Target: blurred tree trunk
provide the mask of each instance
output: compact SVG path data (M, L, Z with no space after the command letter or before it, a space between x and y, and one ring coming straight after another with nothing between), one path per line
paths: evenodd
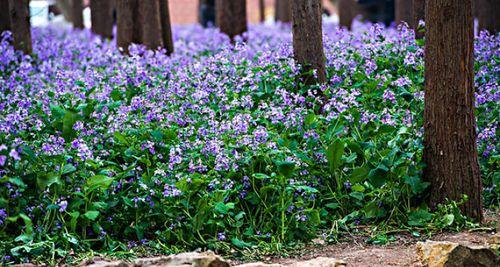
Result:
M160 0L160 15L161 19L162 39L163 43L168 55L172 54L174 50L174 47L172 35L171 24L169 11L168 0Z
M477 0L475 9L476 7L477 16L479 24L479 30L486 30L493 34L494 34L500 30L500 0Z
M259 0L259 18L261 23L265 22L265 1L263 0Z
M161 24L160 9L160 5L159 0L139 0L138 5L139 3L138 11L139 9L139 20L141 27L141 39L143 44L150 49L156 49L163 46L163 42Z
M425 36L425 32L418 30L420 21L425 19L425 11L426 1L428 0L413 0L413 26L415 30L415 35L417 39L421 39Z
M398 26L401 22L405 22L410 26L408 27L412 27L413 23L413 0L396 0L395 3L395 21Z
M473 46L474 36L472 12L472 0L427 0L425 21L427 26L425 52L425 99L424 122L424 149L423 160L425 164L423 175L425 180L430 182L430 204L432 208L447 201L460 201L464 194L469 197L461 208L465 215L480 221L482 217L481 192L482 188L476 143L476 126L474 114L474 69Z
M104 38L112 39L113 35L113 19L114 1L110 0L90 0L91 16L91 21L92 27L91 25L92 32L101 36Z
M351 31L353 21L356 17L362 13L360 8L356 1L357 0L339 0L338 5L339 26L342 27L346 28Z
M290 23L292 18L291 17L291 12L290 1L292 0L276 0L275 3L275 20L278 21L285 23Z
M1 33L5 31L9 31L11 30L11 26L9 12L9 1L7 0L0 0L0 39L1 37Z
M321 0L291 0L292 21L293 45L294 58L303 68L305 73L315 70L316 75L305 74L302 78L306 84L324 83L326 82L325 59L323 48L322 33L322 9Z
M73 20L71 12L71 7L72 5L71 0L56 0L56 5L66 20L66 21L70 22L74 21Z
M9 0L9 10L13 39L13 45L16 50L22 51L26 54L31 54L32 50L31 34L30 17L29 4L29 0Z
M79 29L83 29L84 28L83 15L83 0L72 0L71 3L71 16L74 29L75 28Z
M216 23L222 33L227 34L233 41L235 36L240 35L247 31L247 23L246 4L246 0L216 0Z
M117 45L124 53L129 54L129 46L133 43L141 44L141 27L139 27L138 18L138 0L116 0L117 20Z

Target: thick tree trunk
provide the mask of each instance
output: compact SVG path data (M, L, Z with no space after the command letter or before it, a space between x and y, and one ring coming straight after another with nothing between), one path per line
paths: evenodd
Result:
M293 23L292 24L294 58L303 68L304 72L308 72L311 70L316 70L316 75L304 75L304 82L307 84L324 83L326 82L325 59L323 48L322 33L322 11L321 0L291 0L291 6Z
M357 0L339 0L338 5L339 26L347 29L350 30L352 29L352 24L354 20L357 16L362 14L361 9L356 1Z
M112 0L90 0L91 14L91 21L92 27L91 25L92 32L101 36L104 38L112 39L113 35L113 13L114 5Z
M168 55L172 54L174 50L174 47L172 35L171 24L169 11L168 0L160 0L160 12L161 20L162 38L163 44L166 50Z
M486 30L493 34L497 33L500 29L500 0L477 0L476 6L477 12L477 16L479 24L479 30Z
M13 45L16 50L22 51L26 54L30 54L32 52L31 31L30 21L29 0L9 0L9 10L13 39Z
M425 20L425 13L426 1L428 0L413 0L413 26L415 30L415 34L417 39L421 39L425 36L425 32L419 31L418 29L420 20Z
M264 0L259 0L259 19L261 23L265 22L265 4Z
M431 186L430 205L434 208L440 203L445 203L446 199L459 201L465 193L469 197L462 208L465 215L480 220L482 216L481 205L481 181L476 142L476 127L474 113L474 80L473 43L474 37L472 11L472 0L427 0L425 21L427 27L425 53L425 73L424 154L423 159L426 165L423 175L425 180L430 182Z
M117 20L117 45L124 53L128 54L129 46L133 43L141 43L141 33L138 21L138 0L116 0Z
M247 31L247 23L246 4L246 0L216 0L216 23L220 30L222 32L226 34L233 40L235 36L240 35Z
M84 28L83 15L83 0L72 0L71 7L71 16L74 29L75 28L82 29Z
M290 1L292 0L276 0L275 3L275 20L278 21L285 23L290 23L292 18L291 17L291 12Z
M9 31L11 30L11 26L9 14L9 1L7 0L0 0L0 39L1 37L1 33L5 31Z
M405 22L410 26L408 27L412 27L413 23L413 0L396 0L395 3L395 20L396 24L401 24L399 23Z
M160 5L159 0L139 0L139 19L141 27L142 38L142 44L143 44L150 49L155 49L163 47L162 31L161 26L160 9Z

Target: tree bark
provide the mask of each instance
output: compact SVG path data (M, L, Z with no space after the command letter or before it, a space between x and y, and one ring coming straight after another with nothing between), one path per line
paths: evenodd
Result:
M275 3L275 20L278 21L285 23L290 23L292 18L291 17L291 13L290 0L276 0Z
M401 24L399 23L405 22L410 26L408 27L412 27L413 23L413 0L396 0L395 3L395 20L396 24Z
M31 34L30 17L29 4L29 0L9 0L9 10L13 39L13 45L16 50L22 51L26 54L31 54L32 50Z
M264 0L259 0L259 18L261 23L264 23L266 18L265 17L265 4Z
M430 181L430 205L434 208L440 203L445 203L446 199L459 201L465 193L469 198L461 208L465 215L480 221L482 217L481 202L481 192L482 188L476 143L476 126L474 114L474 77L473 46L474 34L472 12L472 0L427 0L425 21L427 26L425 53L425 90L424 131L424 150L423 159L426 166L423 173L424 180Z
M113 36L113 12L114 6L113 1L109 0L90 0L91 14L91 25L92 23L91 29L94 33L99 35L104 38L111 39Z
M425 20L425 13L426 1L428 0L413 0L413 26L415 30L415 33L416 39L421 39L425 36L425 32L418 30L419 26L419 22L422 20Z
M117 18L117 45L124 53L129 54L129 46L133 43L141 44L141 28L138 22L138 0L116 0Z
M11 30L11 26L9 14L9 1L7 0L0 0L0 40L1 38L1 33L5 31L9 31Z
M141 26L142 40L142 44L143 44L150 49L157 49L163 47L163 42L161 25L160 10L160 5L159 0L138 0L139 8L139 22Z
M79 29L83 29L84 28L83 15L83 4L82 0L72 0L71 7L71 16L74 29L75 28Z
M306 84L324 83L326 82L325 59L323 48L322 33L322 11L321 0L291 0L291 5L293 24L292 28L293 40L293 46L294 58L302 67L305 73L315 70L317 75L304 74L302 78Z
M247 23L246 4L246 0L216 0L216 23L222 33L227 34L233 41L235 36L240 35L247 31Z
M169 11L168 0L160 0L160 10L161 20L162 38L163 44L166 50L168 55L172 54L174 50L174 47L172 35L171 24Z
M476 6L479 25L479 30L486 30L493 34L497 33L500 29L500 19L499 15L500 9L500 0L477 0Z
M67 21L72 23L73 21L71 9L72 4L71 0L56 0L56 5L59 10L60 10L64 17Z
M361 9L355 0L339 0L338 5L339 26L347 29L350 30L352 29L352 24L354 20L358 15L362 14Z

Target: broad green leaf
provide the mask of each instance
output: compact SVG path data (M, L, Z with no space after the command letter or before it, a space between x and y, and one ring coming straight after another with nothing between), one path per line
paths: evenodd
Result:
M354 183L358 183L364 181L368 176L370 169L365 165L362 166L357 168L353 170L350 177L349 176L349 181L354 184Z
M295 163L293 162L285 161L281 161L277 163L279 173L283 175L283 176L287 178L291 178L293 175L293 174L295 167Z
M93 187L97 187L102 189L106 189L110 186L113 181L113 178L105 175L95 175L88 179L87 182L88 187L92 188Z
M341 139L336 139L332 144L328 146L326 153L327 160L331 171L337 170L341 165L342 163L342 156L344 152L345 143L340 140Z
M60 179L60 175L57 173L45 173L47 174L42 174L37 176L37 183L38 187L42 190L44 190L54 184L58 184L60 185L62 184L62 180Z
M99 211L87 211L83 216L88 219L94 221L99 215L100 214Z

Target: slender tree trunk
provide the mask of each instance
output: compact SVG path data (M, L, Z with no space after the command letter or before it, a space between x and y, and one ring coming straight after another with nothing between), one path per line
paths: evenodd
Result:
M83 0L72 0L71 7L71 16L74 29L75 28L82 29L84 28L83 15Z
M419 23L420 21L425 19L425 11L426 1L428 0L413 0L413 26L415 30L415 34L417 39L422 39L425 35L425 33L419 30L418 31Z
M139 24L137 20L138 18L138 0L116 0L117 20L117 45L124 53L128 54L129 50L129 46L133 43L141 43L141 34Z
M355 0L339 0L338 5L339 26L347 29L350 30L352 29L352 24L357 15L361 14L361 12L360 8Z
M476 7L477 11L477 15L479 23L479 30L486 30L493 34L497 33L500 29L500 0L477 0Z
M30 17L29 4L29 0L9 0L9 10L13 39L13 45L16 50L22 51L26 54L31 54L32 50L31 34Z
M426 165L423 175L425 180L430 182L431 186L430 205L434 208L440 203L444 203L447 199L459 201L464 193L468 198L462 209L464 214L478 220L482 219L481 202L481 181L476 142L476 127L474 113L474 82L473 41L474 37L472 11L472 0L427 0L426 9L426 22L425 71L424 154L423 159Z
M56 0L56 5L57 7L61 12L66 20L67 21L72 23L73 21L71 9L72 4L71 0Z
M9 1L7 0L0 0L0 39L1 37L1 33L5 31L9 31L11 30L11 26L9 14Z
M264 23L266 18L265 17L265 1L263 0L259 0L259 18L261 23Z
M399 23L405 22L410 26L408 27L412 27L413 23L413 0L396 0L395 3L395 20L396 24L401 24Z
M91 28L94 33L99 35L105 38L111 39L113 36L113 13L114 5L112 0L90 0L91 14L91 24L92 24Z
M278 21L285 23L290 23L292 18L291 17L291 13L290 0L276 0L275 5L275 20Z
M142 26L141 30L142 36L142 44L143 44L150 49L155 49L163 47L163 41L161 25L160 10L160 5L159 0L139 0L139 17L140 25Z
M169 11L168 0L160 0L160 11L161 19L162 39L163 43L168 55L172 54L174 50L174 47L172 35L171 24Z
M321 0L291 0L291 6L293 22L292 32L293 34L293 46L294 56L296 60L303 68L304 72L309 72L311 69L316 71L315 77L311 75L305 75L303 76L305 84L326 83L325 58L323 49L322 32L322 11Z
M246 0L216 0L216 23L220 29L220 31L226 34L233 40L235 36L240 35L247 31L247 23L246 4Z

